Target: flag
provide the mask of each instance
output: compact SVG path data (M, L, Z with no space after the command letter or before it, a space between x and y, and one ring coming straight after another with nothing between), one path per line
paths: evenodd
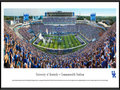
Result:
M46 27L46 32L48 35L48 29Z

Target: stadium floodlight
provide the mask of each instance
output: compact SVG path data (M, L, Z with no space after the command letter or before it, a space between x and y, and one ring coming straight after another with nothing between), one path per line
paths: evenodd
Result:
M19 24L19 16L17 16L17 21Z
M15 15L14 17L14 25L15 23Z
M32 20L34 20L34 16L32 16Z

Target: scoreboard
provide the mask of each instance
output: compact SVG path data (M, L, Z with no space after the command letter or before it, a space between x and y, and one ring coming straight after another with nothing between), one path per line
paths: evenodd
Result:
M45 12L45 16L59 16L57 17L61 16L59 17L64 16L62 17L70 16L70 17L75 15L74 12L65 12L60 11L56 12Z
M94 13L93 12L90 16L90 20L92 21L96 21L96 14Z
M47 12L45 12L45 16L47 16Z
M75 16L75 13L73 11L73 16Z
M24 14L23 17L24 22L25 21L29 21L29 14Z

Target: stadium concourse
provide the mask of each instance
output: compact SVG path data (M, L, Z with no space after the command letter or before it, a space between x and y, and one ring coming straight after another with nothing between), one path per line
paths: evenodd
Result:
M27 28L21 28L24 30L20 31L19 29L19 31L24 38L25 36L27 37L23 39L17 36L13 29L9 28L9 26L5 21L4 23L4 67L7 68L116 68L116 23L113 24L107 31L103 33L103 35L96 40L96 41L88 43L88 45L84 48L81 50L75 51L75 52L63 55L55 55L46 53L38 49L31 44L33 43L26 42L26 39L28 40L32 37L37 35L38 29L35 29L36 31L35 35L29 35L26 29ZM96 34L97 30L96 31L90 31L92 32L92 36L90 32L88 33L87 29L84 31L82 31L80 32L90 39L97 36L93 35L94 34ZM85 25L81 26L78 25L79 28L87 27L89 27ZM93 30L95 29L91 29L89 30ZM73 28L71 31L73 30L74 32ZM68 28L67 25L66 27ZM63 29L65 28L64 26ZM41 26L43 26L42 24ZM81 28L80 30L82 30Z

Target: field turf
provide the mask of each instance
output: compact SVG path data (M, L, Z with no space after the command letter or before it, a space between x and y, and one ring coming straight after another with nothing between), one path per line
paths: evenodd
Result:
M55 36L45 35L45 37L51 37L52 42L48 42L50 43L46 42L46 44L43 43L43 41L41 41L37 44L39 45L47 48L60 49L65 49L75 47L81 45L81 44L77 38L76 39L75 35L59 36Z

